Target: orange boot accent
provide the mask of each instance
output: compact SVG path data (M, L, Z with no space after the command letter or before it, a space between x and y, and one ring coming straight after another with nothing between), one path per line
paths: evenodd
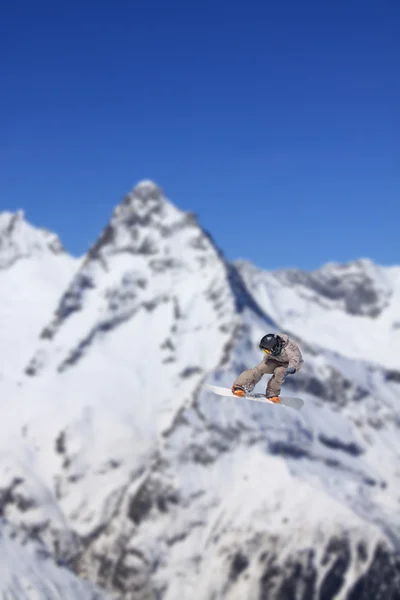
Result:
M242 388L235 386L233 386L231 390L234 395L239 397L243 397L245 396L245 392Z
M269 397L268 400L274 403L280 403L281 401L281 399L277 396L273 396L275 397Z

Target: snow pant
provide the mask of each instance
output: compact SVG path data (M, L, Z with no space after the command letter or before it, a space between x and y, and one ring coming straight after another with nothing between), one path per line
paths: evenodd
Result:
M257 384L265 374L271 374L273 375L268 382L266 389L266 397L280 396L281 387L285 378L285 372L288 365L270 359L262 362L254 368L246 370L240 374L233 384L233 386L240 386L244 388L247 393L251 392Z

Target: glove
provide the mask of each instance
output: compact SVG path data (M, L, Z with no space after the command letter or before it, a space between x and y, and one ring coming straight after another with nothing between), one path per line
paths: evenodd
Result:
M288 367L285 372L285 375L291 375L295 373L296 371L297 370L293 367Z

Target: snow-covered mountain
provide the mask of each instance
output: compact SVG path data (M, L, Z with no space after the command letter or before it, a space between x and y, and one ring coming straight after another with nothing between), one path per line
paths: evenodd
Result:
M365 258L346 264L330 263L313 272L294 270L265 271L246 261L238 261L236 264L242 276L258 301L283 328L289 328L298 335L316 344L352 358L375 362L389 368L400 369L400 266L382 267Z
M229 265L209 235L198 224L196 218L177 209L152 182L141 182L115 209L107 226L62 287L50 276L56 290L46 320L39 314L31 328L39 332L34 349L21 368L18 361L0 387L3 417L0 427L0 468L3 517L16 528L34 536L75 574L103 589L111 597L127 600L225 599L229 600L396 599L400 583L398 494L400 471L399 417L400 381L394 363L378 357L354 356L343 350L343 333L336 327L336 343L329 344L292 324L285 301L298 311L304 286L293 297L287 274L272 277L283 309L280 313L268 295L267 276L249 265ZM213 396L207 389L206 382L230 386L239 371L262 360L256 345L263 334L284 329L301 347L305 361L302 371L285 383L285 390L302 396L306 403L301 414L287 408ZM349 278L335 305L324 309L327 317L339 311L351 318L377 319L393 302L395 278L373 279L381 297L362 306L352 305L350 288L360 288L358 271L353 282ZM16 303L13 318L17 324L21 307ZM39 282L31 291L41 297ZM15 337L17 347L23 332Z
M0 328L1 334L0 357L0 377L19 374L34 351L39 333L63 290L71 279L79 261L66 253L56 235L45 230L32 227L25 219L23 211L14 214L6 212L0 213Z

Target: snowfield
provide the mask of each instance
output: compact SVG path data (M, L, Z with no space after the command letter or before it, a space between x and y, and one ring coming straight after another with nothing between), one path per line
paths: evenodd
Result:
M244 261L230 265L194 216L178 210L155 184L144 180L124 198L87 254L78 260L67 255L56 236L30 226L21 214L0 214L0 318L4 335L1 347L0 505L5 525L17 533L14 539L1 537L0 548L9 557L27 554L26 542L44 550L29 550L29 559L3 561L0 590L4 597L35 598L27 588L37 589L38 598L113 598L119 600L215 600L397 599L400 587L400 462L399 458L400 346L400 267L384 268L365 260L347 265L327 265L313 274L293 271L268 273ZM305 362L301 371L285 383L284 394L303 397L305 405L300 413L286 407L215 396L205 384L229 386L240 371L261 361L258 340L269 331L284 331L299 343ZM262 392L267 379L256 386Z

